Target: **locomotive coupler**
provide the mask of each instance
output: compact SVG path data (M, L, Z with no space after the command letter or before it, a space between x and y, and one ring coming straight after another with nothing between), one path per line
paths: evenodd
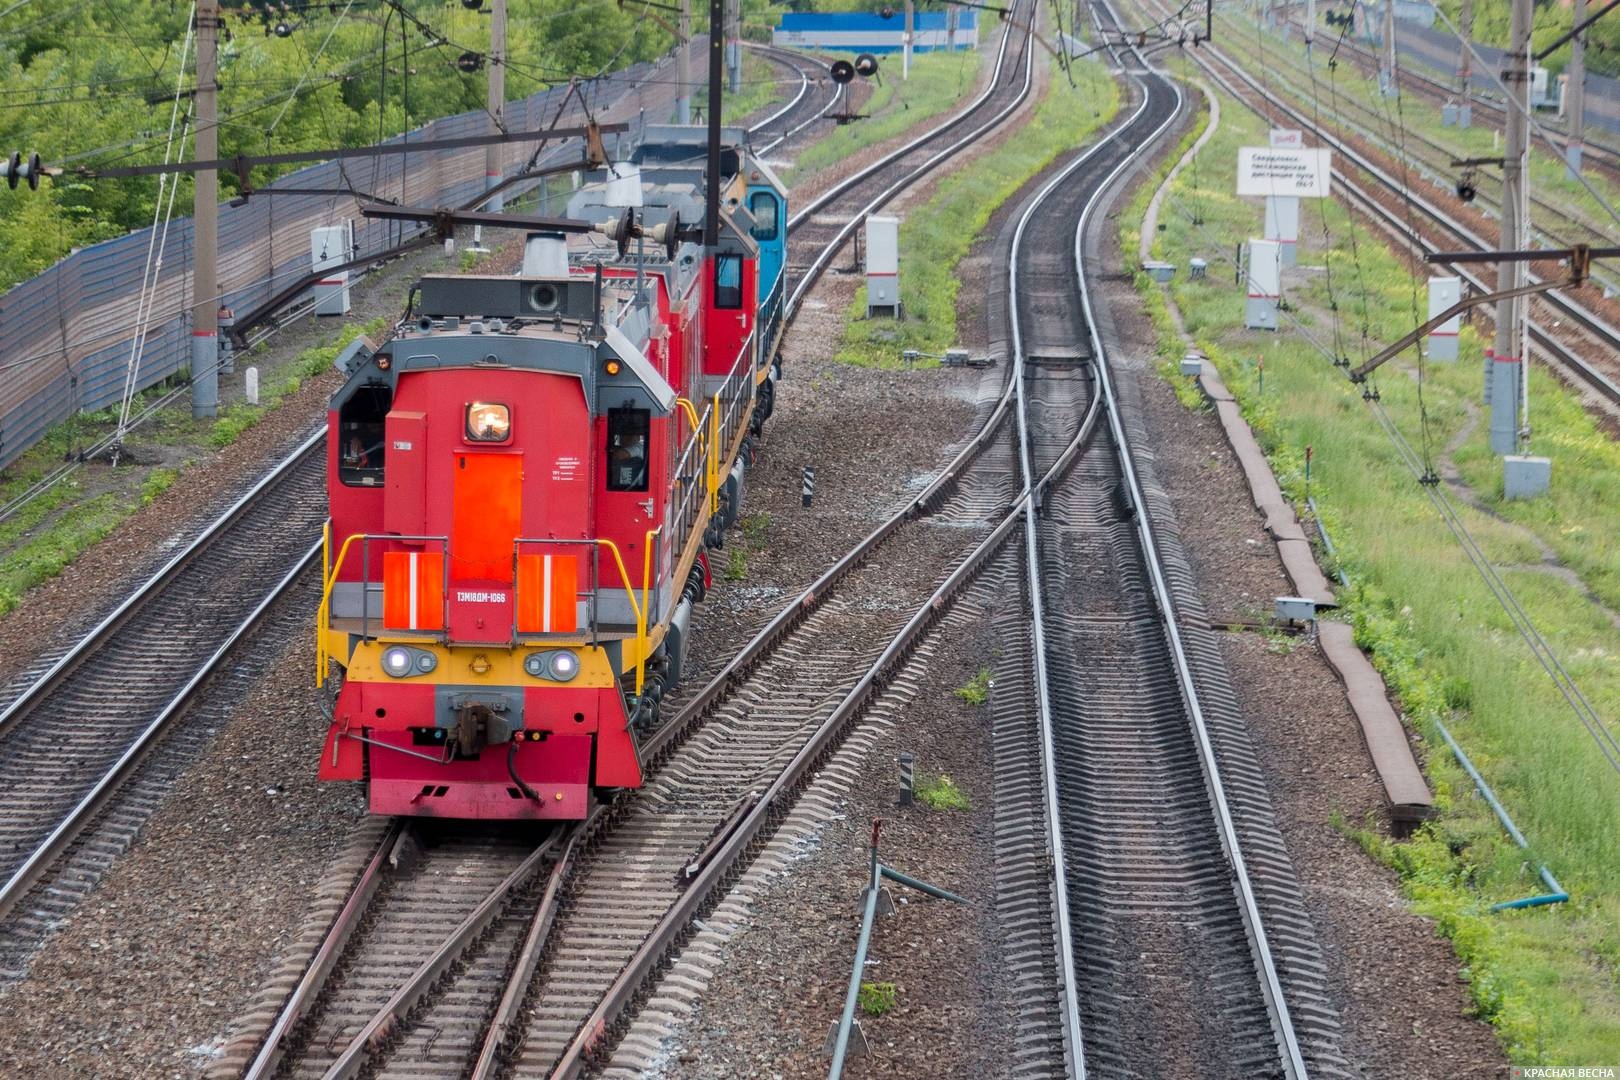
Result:
M449 737L456 749L457 756L466 759L478 757L484 747L512 741L514 727L505 715L507 708L504 702L492 702L469 700L457 703L454 722L450 728Z

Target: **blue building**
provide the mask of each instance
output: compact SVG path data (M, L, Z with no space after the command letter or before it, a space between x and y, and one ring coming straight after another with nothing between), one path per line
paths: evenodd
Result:
M889 17L875 12L786 13L773 33L773 45L786 47L879 54L901 52L905 17L898 8ZM948 11L915 12L913 23L913 53L947 49L965 50L978 47L978 10L971 8L958 8Z

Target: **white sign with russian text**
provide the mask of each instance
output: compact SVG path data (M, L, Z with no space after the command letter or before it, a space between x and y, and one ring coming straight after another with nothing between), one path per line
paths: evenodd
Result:
M1331 151L1324 148L1287 148L1243 147L1239 151L1237 194L1241 196L1290 196L1310 198L1328 197L1331 174Z

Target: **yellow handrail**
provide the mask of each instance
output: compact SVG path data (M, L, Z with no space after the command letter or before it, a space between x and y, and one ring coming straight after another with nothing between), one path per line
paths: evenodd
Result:
M713 395L710 422L710 435L706 455L706 474L708 479L709 497L709 511L711 515L718 511L720 429L720 396L718 392Z
M677 403L683 410L688 419L694 436L701 438L701 422L694 405L691 401L683 397L677 397Z
M323 589L317 612L317 687L324 685L327 655L324 649L324 633L329 628L331 596L336 583L337 575L345 561L351 545L357 540L364 540L367 534L352 534L346 538L340 548L335 563L324 555L330 544L328 524L326 538L323 543ZM647 633L645 603L650 587L650 553L645 560L642 598L640 603L618 546L611 539L595 538L594 542L608 549L612 555L636 620L638 649L641 656L637 663L636 676L637 694L641 692L644 676L644 659ZM662 526L648 533L648 542L661 531ZM582 538L581 543L591 542Z
M316 656L317 672L316 685L319 689L323 684L328 665L328 659L325 649L325 639L321 629L319 615L316 642ZM323 585L330 573L331 561L331 521L327 518L322 525L322 549Z
M636 675L636 693L640 694L643 686L644 662L650 615L649 594L652 575L652 560L653 544L662 529L661 525L646 532L644 540L644 560L641 604L638 613L637 635L638 647L638 659Z
M317 658L320 665L317 675L317 687L324 686L326 669L324 644L324 634L329 627L330 617L330 600L338 573L345 560L350 547L356 540L363 540L365 534L350 534L342 544L335 562L327 562L323 570L323 590L317 613ZM329 548L329 536L326 543Z
M595 542L607 548L613 556L632 607L638 629L638 658L636 668L636 690L639 695L642 687L645 646L644 633L644 615L642 605L637 602L635 592L619 549L612 540L604 538L596 538Z

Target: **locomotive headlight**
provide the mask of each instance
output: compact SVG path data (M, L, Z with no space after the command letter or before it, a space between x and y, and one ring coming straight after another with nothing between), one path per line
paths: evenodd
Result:
M508 406L496 403L472 402L466 408L466 435L469 440L480 442L505 442L511 433L511 420Z
M411 673L414 663L412 651L402 646L393 646L384 651L381 660L381 665L386 673L396 678L401 678Z
M579 660L574 653L566 651L550 653L549 660L550 675L558 681L567 681L573 678L579 671Z
M576 654L570 651L561 650L556 651L532 653L524 659L524 670L533 677L566 683L576 676L580 669L580 663Z

